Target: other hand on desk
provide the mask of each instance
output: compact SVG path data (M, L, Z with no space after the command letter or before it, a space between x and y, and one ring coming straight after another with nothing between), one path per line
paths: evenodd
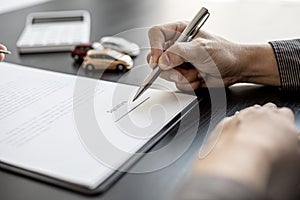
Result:
M299 188L300 172L299 173L300 163L300 136L294 122L294 115L290 109L286 108L279 108L271 102L263 106L256 105L237 112L234 116L226 118L218 125L212 133L211 138L217 138L213 135L221 133L219 140L209 154L205 157L195 162L193 175L210 175L216 177L220 177L231 179L258 190L268 192L270 184L275 186L277 195L285 196L287 200L289 196L294 194ZM215 141L209 141L207 144Z

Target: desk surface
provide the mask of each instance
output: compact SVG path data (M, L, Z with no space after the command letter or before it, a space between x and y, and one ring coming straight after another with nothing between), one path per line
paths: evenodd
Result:
M97 40L104 35L125 34L129 37L134 37L135 41L144 47L141 55L135 59L136 70L132 70L124 74L104 73L101 77L106 80L122 82L132 84L139 84L150 71L145 62L145 56L147 52L147 42L146 27L156 24L183 19L190 19L200 6L207 6L213 15L206 25L206 29L224 36L229 39L241 42L265 42L272 39L288 38L295 37L300 31L300 27L296 26L299 13L300 4L272 3L206 3L200 4L195 0L174 1L168 0L161 1L157 0L124 0L120 1L102 0L59 0L25 9L0 15L1 32L0 39L14 54L7 56L6 61L65 73L76 74L79 66L74 65L69 53L61 53L26 55L19 55L15 44L24 27L26 15L31 12L39 11L81 9L88 9L92 15L92 31L91 40ZM111 189L101 196L85 196L4 171L0 169L0 198L12 200L23 199L70 199L74 200L81 199L144 199L165 199L174 193L177 184L181 182L189 170L211 122L213 127L225 114L230 115L236 111L254 104L263 104L270 101L282 106L290 107L296 113L296 125L300 128L300 96L284 95L274 87L254 86L247 86L234 86L226 90L225 102L217 102L217 109L211 109L210 93L204 90L198 93L205 98L199 105L200 111L200 122L199 127L195 127L194 113L192 112L186 117L189 123L185 125L186 134L196 129L198 134L193 143L183 156L170 166L161 170L145 174L125 174ZM156 149L170 141L175 131L171 131L170 135L157 144ZM122 32L135 28L143 28L127 33ZM222 94L222 90L213 90L214 94ZM98 74L85 74L86 76L99 77ZM156 159L163 159L167 154ZM144 163L142 159L138 164Z

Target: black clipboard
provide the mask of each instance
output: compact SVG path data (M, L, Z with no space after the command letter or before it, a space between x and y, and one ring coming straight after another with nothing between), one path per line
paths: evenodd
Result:
M130 168L136 163L144 156L137 154L141 156L133 156L130 158L120 167L120 171L116 171L111 175L104 181L94 189L90 189L82 185L76 184L55 178L33 171L32 171L8 164L0 161L0 168L12 173L16 173L17 174L37 181L66 189L86 195L100 195L104 193L122 177L126 172L123 172ZM136 153L145 153L150 151L152 147L165 137L170 131L173 128L193 109L194 109L202 99L196 99L191 103L176 116L167 124L151 139L141 148Z

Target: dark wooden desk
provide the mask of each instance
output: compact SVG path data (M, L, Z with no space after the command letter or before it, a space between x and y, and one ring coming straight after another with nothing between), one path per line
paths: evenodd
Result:
M198 91L198 95L205 99L199 104L200 112L200 122L199 127L195 127L195 110L186 117L189 123L185 126L186 134L196 129L198 134L193 143L180 159L168 167L158 171L144 174L125 174L111 189L101 196L86 196L20 176L0 169L0 198L5 200L34 199L49 199L53 200L70 199L74 200L93 199L140 199L147 200L168 198L173 194L177 184L181 182L189 170L206 133L211 119L213 119L213 125L224 116L220 110L225 110L227 115L231 115L236 111L254 104L263 104L270 101L282 106L290 107L296 114L296 122L299 129L300 125L300 106L299 95L284 95L276 88L253 85L255 86L235 86L226 90L226 102L219 102L220 108L211 112L210 96L207 90ZM29 8L0 15L0 21L1 27L0 40L14 53L7 57L6 61L65 73L76 74L79 67L74 65L69 53L61 53L26 55L19 55L16 48L16 42L24 26L26 15L31 12L38 11L56 10L87 9L92 13L92 31L91 40L97 40L102 36L116 34L129 29L140 27L148 27L154 24L181 19L190 19L201 5L195 1L178 1L175 6L171 0L164 1L154 0L143 1L139 0L124 0L120 1L104 0L58 0ZM254 38L248 37L244 38L236 33L239 27L229 22L230 16L234 14L233 10L240 12L245 9L245 5L210 4L211 9L224 14L224 22L220 19L221 15L215 15L207 25L208 28L232 39L236 38L241 41L255 42ZM142 51L142 55L135 59L135 65L140 66L137 77L136 71L130 71L125 74L106 73L101 77L106 80L123 82L131 84L139 84L150 70L144 65L147 49ZM170 136L163 139L157 146L161 146L169 142L176 131L171 131ZM268 36L273 38L290 37L291 31L285 34L273 35L264 35L261 39ZM147 44L147 35L138 35L137 42ZM299 12L294 8L284 8L288 12L288 17ZM269 18L258 23L264 31L262 26ZM185 12L180 12L182 5L186 5ZM99 74L87 74L87 76L99 77ZM230 14L226 14L226 10L230 7ZM213 90L220 95L223 91ZM258 35L259 29L252 30ZM236 6L243 9L237 11ZM161 155L162 159L169 155ZM142 159L138 164L144 163ZM226 30L225 26L231 27ZM264 9L260 8L262 14ZM243 30L239 30L242 35Z

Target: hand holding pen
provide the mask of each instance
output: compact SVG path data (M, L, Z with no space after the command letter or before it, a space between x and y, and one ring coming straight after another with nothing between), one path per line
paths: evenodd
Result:
M198 33L200 29L204 24L208 18L210 14L206 8L202 7L196 15L189 24L185 26L184 30L178 34L178 30L167 29L165 34L162 30L160 36L158 32L158 35L154 34L154 37L152 41L150 40L152 50L154 49L156 44L158 44L158 49L162 50L166 49L175 43L188 42L192 40ZM156 64L153 69L153 70L146 78L135 95L133 99L133 101L134 101L140 96L150 87L160 74L162 71L161 67L157 64ZM169 36L165 37L166 35L172 35L173 39L175 36L176 40L177 41L173 41L167 45L168 44L159 44L162 35L164 39L168 39L168 37ZM149 34L151 37L151 28ZM170 31L172 33L166 33Z
M280 86L280 81L277 64L272 46L268 43L255 45L251 44L242 44L230 41L219 36L210 33L201 29L191 42L176 42L177 38L183 31L189 23L185 22L175 22L167 24L152 27L149 31L149 38L151 49L147 57L148 62L152 68L159 66L162 70L160 74L161 78L174 82L179 90L183 90L188 91L200 88L229 86L239 82L249 82L276 86ZM193 66L188 68L181 66L188 65Z

